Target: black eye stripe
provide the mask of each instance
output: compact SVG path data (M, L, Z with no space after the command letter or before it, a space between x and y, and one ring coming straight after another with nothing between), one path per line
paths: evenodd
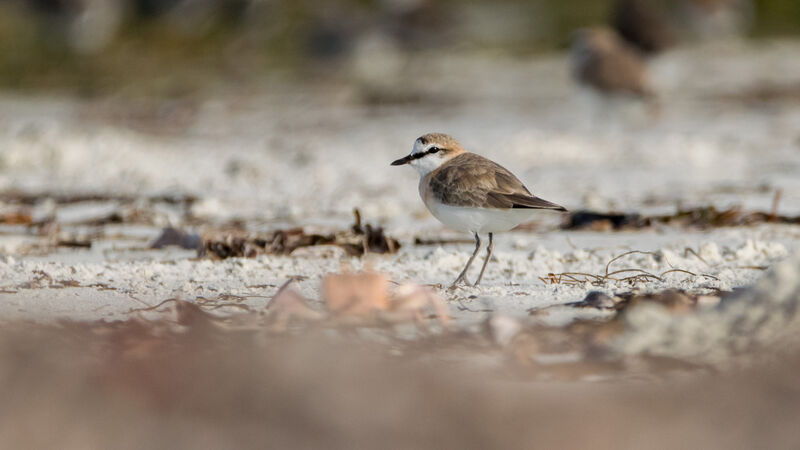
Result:
M432 154L445 150L442 148L436 147L432 147L427 150L423 152L418 153L411 155L411 160L414 160L422 158L430 154Z

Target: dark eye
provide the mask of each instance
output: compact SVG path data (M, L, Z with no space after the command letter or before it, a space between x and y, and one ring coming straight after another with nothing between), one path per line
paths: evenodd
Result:
M427 153L432 154L439 152L442 149L437 147L436 147L432 147L428 149Z

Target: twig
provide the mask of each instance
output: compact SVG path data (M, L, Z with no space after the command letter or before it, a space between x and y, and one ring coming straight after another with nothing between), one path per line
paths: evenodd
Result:
M645 254L655 256L659 256L653 252L634 250L632 250L621 254L611 259L607 264L605 270L606 276L608 276L610 266L617 260L625 256L632 254Z
M651 273L641 269L631 268L627 269L623 269L612 272L605 275L605 278L609 279L613 279L612 275L615 275L620 273L633 272L638 272L644 275L652 276L658 278L660 278L659 277Z
M612 258L606 265L604 275L598 275L578 272L548 273L547 277L538 277L544 284L583 284L588 282L594 285L600 285L608 281L632 283L638 281L656 280L663 282L664 275L677 272L687 274L694 277L701 276L719 280L717 277L705 274L699 275L695 273L684 269L674 268L664 271L659 276L641 269L633 268L620 269L613 271L609 271L612 264L617 260L629 254L644 254L658 256L653 252L632 250ZM617 275L632 272L636 275L620 278L614 276Z
M687 270L676 268L672 268L674 269L667 270L659 275L663 277L665 274L675 272L685 273L690 275L693 276L697 277L698 275L694 273Z
M698 253L698 252L693 249L689 247L686 247L684 251L684 256L688 253L692 254L699 259L699 260L709 266L708 262L703 259Z
M777 217L779 203L781 199L783 191L780 187L775 192L773 199L771 211L768 218L769 222L775 222Z

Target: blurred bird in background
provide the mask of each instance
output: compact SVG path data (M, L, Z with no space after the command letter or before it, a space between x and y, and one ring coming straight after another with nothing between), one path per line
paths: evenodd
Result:
M619 100L631 99L645 103L651 113L657 113L659 109L658 100L650 83L646 66L641 54L624 41L611 27L598 26L574 31L570 54L572 74L578 85L597 94L604 99Z
M610 18L610 24L625 41L646 55L652 56L678 45L714 40L735 38L742 36L751 26L754 16L754 8L751 0L617 0L613 5Z

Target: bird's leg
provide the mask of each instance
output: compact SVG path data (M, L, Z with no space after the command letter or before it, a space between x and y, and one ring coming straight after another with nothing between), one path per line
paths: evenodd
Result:
M487 255L475 284L472 286L478 286L481 280L487 265L489 261L492 256L493 250L493 233L490 232L488 235L489 237L489 243L487 247Z
M478 234L475 232L476 245L475 249L473 253L469 259L466 265L462 271L450 287L450 289L454 289L459 282L463 282L468 285L470 284L466 278L466 274L470 266L477 254L480 248L481 242Z

